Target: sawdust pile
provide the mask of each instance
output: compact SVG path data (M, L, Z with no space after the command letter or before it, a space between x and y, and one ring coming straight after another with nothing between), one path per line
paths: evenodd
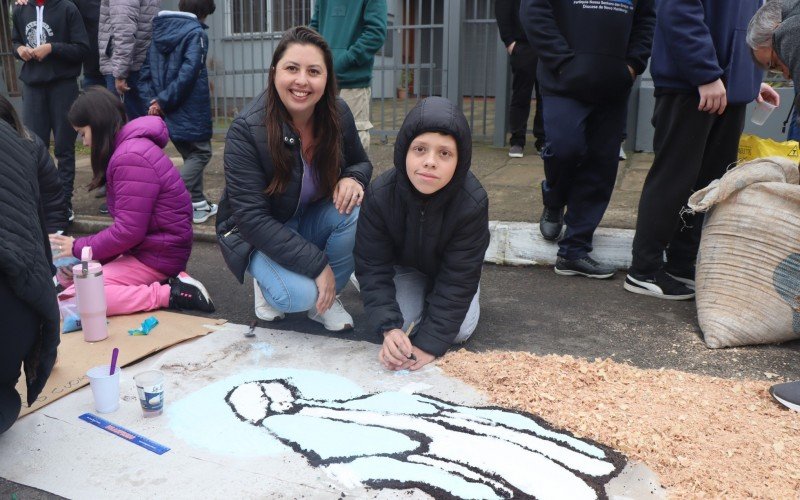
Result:
M437 363L446 372L487 393L493 403L535 414L555 425L619 450L630 457L644 462L659 475L671 498L797 498L800 491L800 415L774 403L766 390L771 383L723 379L668 370L645 370L607 360L588 361L567 356L537 356L526 353L495 352L478 354L463 350L448 355Z

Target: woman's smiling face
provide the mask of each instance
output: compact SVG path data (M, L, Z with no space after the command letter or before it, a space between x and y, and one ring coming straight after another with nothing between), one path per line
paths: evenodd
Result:
M328 76L322 51L316 45L295 43L288 46L284 54L275 67L274 85L282 102L293 119L306 119L310 117L316 105L322 97L325 91Z

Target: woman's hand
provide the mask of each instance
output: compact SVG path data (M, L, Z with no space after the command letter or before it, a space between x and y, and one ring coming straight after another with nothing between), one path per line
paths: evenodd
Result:
M407 369L412 371L416 371L435 360L434 356L412 345L407 335L401 329L394 329L384 333L384 342L378 356L380 361L386 369L397 371Z
M316 305L317 313L322 314L328 310L331 306L336 297L335 278L332 269L330 265L326 265L322 272L314 279L318 289L318 299Z
M53 260L64 257L73 257L73 249L74 239L73 237L56 234L51 234L49 237L50 243L53 248Z
M350 214L355 206L360 206L363 200L364 190L360 183L351 178L346 177L339 180L333 192L333 201L336 208L340 214Z

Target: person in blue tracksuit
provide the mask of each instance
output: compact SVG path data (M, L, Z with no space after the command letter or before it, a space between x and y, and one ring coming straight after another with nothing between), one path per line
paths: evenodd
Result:
M163 11L154 19L152 40L146 60L140 72L138 86L139 92L149 109L147 114L163 116L167 124L171 140L183 158L181 175L192 198L194 223L201 223L217 213L217 205L209 202L203 193L203 173L211 158L212 150L210 141L213 131L212 125L210 92L206 62L208 47L205 19L215 11L214 0L180 0L179 5L180 12Z
M653 117L655 158L642 190L632 252L633 258L624 286L627 291L664 299L681 300L693 298L695 264L702 224L702 215L681 214L690 194L722 176L737 160L738 144L744 125L746 105L755 99L764 99L778 105L779 95L769 86L761 83L763 74L755 65L746 41L748 23L761 4L761 0L659 0L651 66L656 99Z

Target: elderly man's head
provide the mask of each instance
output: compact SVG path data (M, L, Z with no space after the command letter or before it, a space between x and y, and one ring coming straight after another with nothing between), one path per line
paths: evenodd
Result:
M782 13L780 1L772 0L767 2L758 10L749 23L747 33L747 42L752 50L753 57L758 66L770 72L782 74L786 79L791 79L791 71L779 55L774 44L776 32L782 21Z

